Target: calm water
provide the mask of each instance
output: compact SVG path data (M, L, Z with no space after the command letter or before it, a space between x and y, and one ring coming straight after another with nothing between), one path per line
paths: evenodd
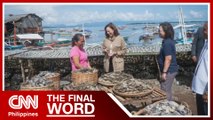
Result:
M145 45L156 44L161 43L161 37L160 39L158 35L154 38L156 39L145 41L139 41L139 37L145 33L146 31L143 30L143 27L149 25L146 23L140 23L122 22L118 22L114 24L119 27L126 26L125 29L119 31L121 35L121 36L125 37L129 36L128 39L127 43L130 44ZM87 44L96 43L100 44L102 43L105 36L104 29L104 28L107 23L91 23L89 24L84 24L84 29L92 31L92 32L91 36L87 39L86 38L86 42ZM62 35L56 34L51 37L51 35L49 34L45 34L44 38L46 42L51 42L56 41L61 38L71 40L72 35ZM44 28L44 31L60 31L58 30L70 31L74 28L81 28L81 25L73 27L67 27L59 28L61 27L53 28ZM198 27L202 25L205 22L189 22L185 24L193 24L197 25L192 28L186 28L189 29L193 29L196 31ZM178 38L180 31L180 29L176 29L175 32L175 38ZM151 24L151 26L159 26L159 23L154 23L156 24ZM172 23L173 26L177 25L179 23Z

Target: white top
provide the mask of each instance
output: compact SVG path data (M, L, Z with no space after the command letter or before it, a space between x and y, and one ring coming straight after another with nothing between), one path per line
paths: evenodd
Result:
M203 95L204 92L208 91L208 69L209 71L208 62L208 42L209 41L205 40L205 43L201 52L200 57L198 61L198 63L196 67L192 82L192 91L193 91L198 94Z

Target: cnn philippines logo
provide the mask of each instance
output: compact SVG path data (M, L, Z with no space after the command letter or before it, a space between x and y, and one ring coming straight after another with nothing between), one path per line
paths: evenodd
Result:
M27 97L26 98L21 95L14 95L10 97L8 102L10 107L14 109L22 109L23 105L26 109L30 109L30 105L31 106L35 109L39 108L38 107L38 95L34 95L33 99L30 95L25 96Z

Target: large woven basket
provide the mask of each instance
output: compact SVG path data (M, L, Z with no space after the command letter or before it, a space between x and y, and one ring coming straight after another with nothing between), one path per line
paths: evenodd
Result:
M52 80L54 85L54 90L59 90L60 88L60 74L58 73L54 73L54 76L49 77L45 77L49 80Z
M129 97L143 97L148 95L152 93L153 92L153 88L152 90L151 88L145 91L137 93L131 93L127 92L123 93L120 92L115 89L115 85L113 88L114 89L112 89L114 93L122 97L126 97L124 98Z
M90 73L88 73L73 72L72 71L71 79L75 86L76 85L85 84L89 84L94 85L92 84L97 84L98 80L98 71Z
M27 83L22 83L20 87L20 90L23 91L50 91L54 90L54 85L52 84L48 86L37 87L33 87L31 86L25 84Z

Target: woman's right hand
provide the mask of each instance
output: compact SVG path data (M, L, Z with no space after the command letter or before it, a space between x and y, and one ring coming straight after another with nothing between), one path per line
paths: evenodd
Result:
M115 52L110 52L112 53L108 53L108 57L109 55L110 57L115 55Z
M161 78L161 80L165 81L166 79L167 74L166 73L162 73Z
M192 56L192 59L195 64L197 61L197 57L196 56Z
M89 69L93 68L89 65L88 68Z
M108 49L105 47L101 48L104 50L102 50L104 54L108 54Z
M204 102L208 102L208 92L205 92L202 97L203 97Z
M107 53L109 51L106 49L106 48L102 50Z

